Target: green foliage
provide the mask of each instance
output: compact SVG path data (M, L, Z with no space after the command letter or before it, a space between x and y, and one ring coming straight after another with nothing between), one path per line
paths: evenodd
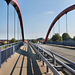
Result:
M56 34L52 36L51 40L54 42L61 42L62 41L62 37L57 33Z
M5 49L6 47L7 46L3 46L2 48L1 46L1 50Z
M52 39L49 39L48 37L47 42L52 42Z
M14 43L16 41L15 38L12 38L10 41L10 43Z
M63 41L68 39L71 38L68 33L63 33L62 37Z
M45 39L41 37L42 38L35 39L38 41L43 40Z
M35 40L31 40L31 42L36 43L38 42Z
M73 38L74 42L75 40L75 35Z
M15 40L15 42L20 42L17 40Z

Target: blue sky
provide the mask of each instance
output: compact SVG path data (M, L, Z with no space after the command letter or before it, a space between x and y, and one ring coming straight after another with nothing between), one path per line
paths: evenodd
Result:
M44 37L45 39L45 37L50 26L50 25L55 17L63 10L68 7L74 4L75 4L75 0L18 0L18 2L20 6L23 20L24 30L25 39L33 39L41 37ZM7 15L7 6L5 1L4 0L0 0L0 39L6 39L6 31ZM75 36L75 27L74 29L75 25L75 10L74 10L70 12L69 12L67 16L68 18L68 31L71 37ZM9 25L10 29L9 30L9 39L13 38L14 36L13 27L14 29L14 9L10 4L9 6L10 10L9 11L9 21L10 19ZM65 16L67 15L64 15L64 16L60 18L60 35L62 35L62 33L66 32L66 18ZM57 22L54 27L55 29L55 33L58 33L58 22ZM16 16L16 29L17 27L17 22L19 25L18 21L19 22L17 17L17 13ZM52 29L50 36L49 34L49 38L54 34ZM19 34L21 35L20 30L19 29L19 33L18 35L20 39L21 36L19 36ZM17 39L17 35L16 33L16 37ZM20 27L18 28L20 29ZM17 33L17 30L16 31Z

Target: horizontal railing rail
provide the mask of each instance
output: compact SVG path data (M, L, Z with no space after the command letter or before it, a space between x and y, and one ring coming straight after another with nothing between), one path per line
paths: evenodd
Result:
M0 47L2 47L12 45L17 44L22 42L16 42L14 43L7 44L5 45L1 45Z
M23 44L23 42L15 42L17 43L13 43L0 46L0 67L1 69L1 65L6 61L7 61L8 58L12 56L11 55L15 53L15 51L17 51ZM3 47L6 46L6 48L2 50L1 51L1 47ZM9 46L9 47L8 48L8 46Z
M31 42L30 44L32 47L36 52L39 56L39 60L41 56L41 59L46 63L47 67L47 71L45 72L48 72L48 67L51 69L54 74L55 75L60 75L58 71L48 62L50 61L46 61L48 60L44 57L43 56L34 46Z
M63 66L61 67L63 67L67 70L68 70L69 73L74 74L75 74L75 70L70 67L55 57L56 56L71 64L74 66L75 66L75 63L59 55L49 50L38 45L30 42L30 44L34 46L37 50L38 52L38 48L40 53L41 51L41 55L43 51L45 55L46 53L48 57L49 55L53 60L54 65L56 68L57 64L56 66L57 63L61 65ZM51 54L50 55L50 53L51 53ZM44 55L43 56L44 58ZM49 59L48 58L48 60L49 60Z
M67 62L73 65L74 66L75 66L75 62L74 62L63 57L47 49L41 46L38 47L42 48L51 53L62 59ZM35 45L37 46L36 43Z

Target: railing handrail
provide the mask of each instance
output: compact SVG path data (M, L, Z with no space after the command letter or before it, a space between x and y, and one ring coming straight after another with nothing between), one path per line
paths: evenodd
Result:
M42 48L55 55L69 63L75 66L75 62L72 62L72 61L65 58L60 55L57 54L43 47L38 45L38 46ZM35 45L37 45L36 43Z
M23 42L16 42L14 43L13 43L5 45L0 46L0 67L1 69L1 65L6 61L7 61L8 58L12 56L11 55L15 53L15 51L17 51L23 44ZM1 51L1 47L4 47L2 46L6 46L6 48L2 50ZM7 47L8 45L12 45L12 46ZM14 44L15 45L13 45L13 44ZM2 58L3 57L5 58Z
M0 47L2 47L15 44L17 43L17 44L21 42L16 42L14 43L7 44L5 45L1 45Z
M48 60L45 59L47 58L43 57L43 55L37 50L35 48L35 51L37 51L37 52L41 57L45 63L46 63L49 68L51 68L51 69L54 74L55 75L60 75L60 73L50 64ZM32 47L36 48L34 46Z
M0 51L2 52L12 47L14 46L12 46L10 47L9 47L6 49L6 48Z
M75 74L75 70L72 69L72 68L71 68L56 58L54 59L59 62L61 64L70 71ZM48 55L52 57L53 56L48 53L49 51L48 49L42 47L37 45L37 44L32 43L34 45L39 48L40 47L41 50L48 54ZM71 62L69 62L69 60L67 61L68 62L72 64L73 63L73 64L75 66L74 64L75 64L75 63L74 63L71 61ZM53 52L55 56L56 53ZM45 50L43 50L44 48ZM64 60L63 58L62 58ZM46 50L46 51L45 50ZM52 52L52 51L51 51ZM59 56L58 56L59 57ZM66 59L66 58L65 58ZM65 60L66 61L66 60Z

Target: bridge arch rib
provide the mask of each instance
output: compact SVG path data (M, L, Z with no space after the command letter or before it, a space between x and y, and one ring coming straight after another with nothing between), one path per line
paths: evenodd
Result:
M75 9L75 4L67 8L57 15L56 17L51 24L48 31L46 36L45 41L46 42L51 31L54 25L60 17L61 17L68 12Z
M19 5L17 1L18 0L11 0L10 4L11 2L11 4L15 9L18 15L20 22L21 29L22 37L22 41L24 41L24 33L23 26L23 22L21 12Z
M18 15L20 22L21 31L22 35L22 40L24 43L24 33L23 26L23 22L21 12L19 5L17 1L18 0L11 0L10 3L15 9Z

